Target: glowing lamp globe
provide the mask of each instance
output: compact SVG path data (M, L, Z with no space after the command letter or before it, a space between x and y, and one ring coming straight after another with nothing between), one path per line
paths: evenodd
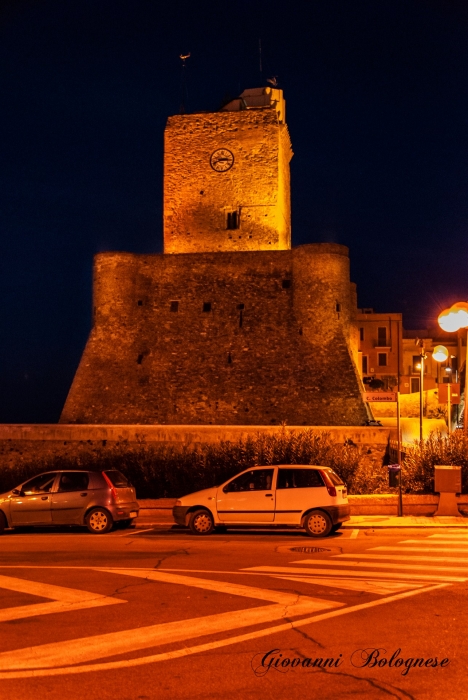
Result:
M468 303L464 302L458 302L448 309L446 309L438 316L438 323L443 330L449 332L454 332L459 330L459 329L468 327Z
M449 354L447 348L441 345L436 345L438 346L434 347L432 357L438 362L442 362L446 360L447 360Z

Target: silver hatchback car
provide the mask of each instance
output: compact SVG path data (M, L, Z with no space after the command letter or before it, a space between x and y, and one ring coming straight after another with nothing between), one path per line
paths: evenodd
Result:
M102 534L110 531L114 523L128 527L138 515L139 506L136 500L135 489L119 471L113 469L100 471L70 470L60 470L39 474L8 492L0 495L0 534L6 527L27 526L38 526L81 525L86 526L91 533Z

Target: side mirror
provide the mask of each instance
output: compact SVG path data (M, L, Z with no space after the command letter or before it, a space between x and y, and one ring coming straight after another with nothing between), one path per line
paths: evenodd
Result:
M16 488L12 490L12 494L16 496L20 496L22 495L22 491L20 489Z

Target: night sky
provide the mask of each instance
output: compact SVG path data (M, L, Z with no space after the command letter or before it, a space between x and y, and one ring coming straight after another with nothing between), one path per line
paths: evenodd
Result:
M182 98L187 111L216 110L224 99L276 76L287 101L287 119L295 154L291 163L293 245L326 240L349 245L353 279L358 285L359 305L383 312L403 312L406 329L428 327L443 307L468 298L468 88L468 4L451 0L311 0L304 2L197 0L165 3L147 0L2 0L0 7L1 166L0 170L1 292L0 321L0 422L57 422L90 329L92 259L95 252L111 250L151 253L162 252L162 187L163 131L167 116L180 112ZM181 53L188 53L185 91L181 89ZM262 75L259 64L259 39L262 46Z

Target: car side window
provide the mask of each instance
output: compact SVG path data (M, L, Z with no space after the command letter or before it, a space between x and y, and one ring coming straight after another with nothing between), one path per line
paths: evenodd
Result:
M45 473L47 474L42 474L35 477L24 484L23 485L21 490L24 495L31 495L45 493L49 493L53 486L56 477L56 473Z
M279 469L278 478L277 489L304 488L323 487L324 485L323 480L319 471L312 469Z
M262 469L260 470L253 470L242 474L227 484L223 489L225 493L232 492L259 491L266 491L271 489L274 469Z
M65 472L60 476L58 492L82 491L88 488L89 480L89 475L85 472Z

